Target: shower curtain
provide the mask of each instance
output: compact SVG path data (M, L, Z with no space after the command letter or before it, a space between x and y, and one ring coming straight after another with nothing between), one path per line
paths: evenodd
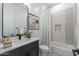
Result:
M41 44L45 45L49 47L49 51L51 55L51 43L50 45L51 41L51 18L50 9L46 9L48 10L43 10L45 11L41 12L40 17L40 29L41 33L40 31L41 35L40 33L41 37Z

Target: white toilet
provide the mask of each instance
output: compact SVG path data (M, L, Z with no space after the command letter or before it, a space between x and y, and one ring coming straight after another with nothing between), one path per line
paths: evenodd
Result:
M39 55L42 56L49 56L49 50L48 46L44 45L40 45L39 50Z

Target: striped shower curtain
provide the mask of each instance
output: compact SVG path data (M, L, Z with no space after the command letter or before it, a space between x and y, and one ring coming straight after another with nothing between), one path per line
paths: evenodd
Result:
M46 10L40 14L40 30L41 40L41 44L45 45L49 47L49 51L51 51L51 17L50 10L48 9Z

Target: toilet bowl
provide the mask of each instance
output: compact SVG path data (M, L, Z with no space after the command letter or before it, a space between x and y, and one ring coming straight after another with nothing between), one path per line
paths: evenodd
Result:
M39 55L42 56L48 56L49 54L49 47L45 45L40 45L39 50Z

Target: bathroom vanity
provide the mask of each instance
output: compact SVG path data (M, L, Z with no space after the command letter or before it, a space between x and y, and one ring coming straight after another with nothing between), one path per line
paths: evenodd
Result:
M7 48L3 49L0 50L0 55L3 56L38 56L39 54L39 38L30 38L32 39L27 39L17 40L15 39L12 44L12 46Z

